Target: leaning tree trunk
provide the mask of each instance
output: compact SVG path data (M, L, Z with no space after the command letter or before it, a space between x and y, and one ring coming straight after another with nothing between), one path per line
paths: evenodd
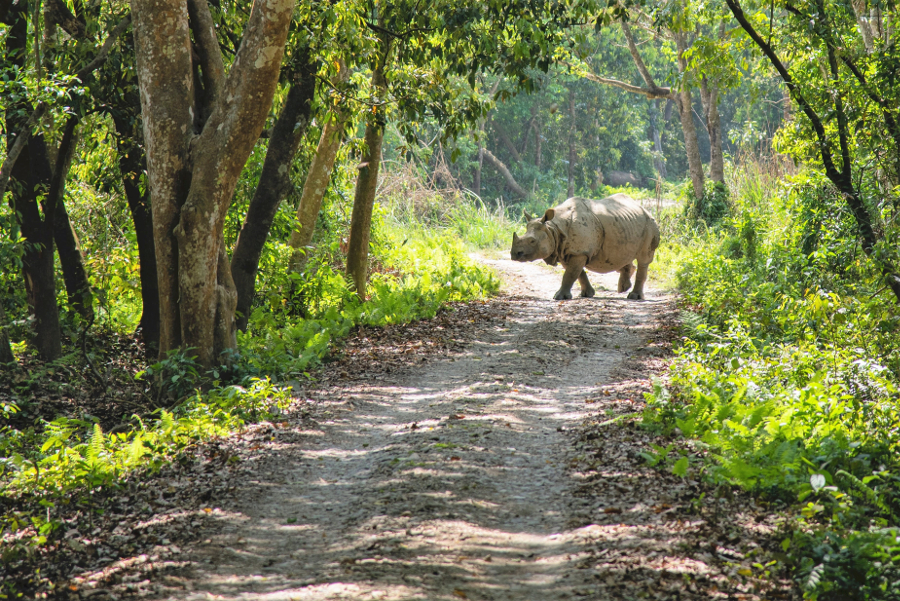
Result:
M293 250L289 269L295 273L301 272L306 264L308 250L312 242L316 224L325 193L329 185L336 158L342 142L347 113L341 108L334 112L323 128L318 145L307 174L296 215L296 222L288 243Z
M482 152L483 158L493 165L505 179L508 187L517 195L524 199L530 198L530 193L517 182L507 166L490 151L486 148L482 148Z
M179 347L193 349L199 363L207 368L220 359L223 350L236 348L235 319L237 296L224 247L224 220L241 172L263 128L275 92L294 2L290 0L271 0L253 3L241 43L228 74L218 82L221 52L208 25L212 22L206 2L192 2L196 41L203 51L198 53L205 82L204 94L194 95L191 38L186 3L179 0L132 0L137 65L153 212L154 233L160 288L160 354ZM198 134L194 134L193 114L209 115ZM198 97L210 105L202 109L194 104Z
M316 64L305 50L300 68L294 77L281 114L273 127L263 167L256 190L252 198L233 252L230 267L237 294L237 327L242 331L246 330L253 299L260 257L279 206L291 188L291 165L305 136L310 117L316 86Z
M75 311L88 323L92 323L94 318L93 297L83 255L77 235L72 226L65 205L65 185L76 144L75 130L79 121L77 117L70 117L65 126L56 159L53 176L49 192L50 202L56 206L54 221L54 237L61 266L69 305Z
M704 195L704 175L698 140L693 116L692 97L688 83L685 79L678 94L679 108L690 175L695 198L702 199ZM678 62L679 72L684 73L687 69L687 60L683 57L686 50L684 33L676 32L675 36L678 55Z

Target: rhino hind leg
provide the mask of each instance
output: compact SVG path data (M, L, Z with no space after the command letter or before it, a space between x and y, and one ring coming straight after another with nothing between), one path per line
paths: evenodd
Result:
M633 300L644 300L643 287L647 277L649 262L646 263L639 261L633 290L628 294L627 298Z
M620 293L628 291L632 286L631 277L635 270L634 265L630 263L620 270L620 277L618 283L617 291Z
M581 287L581 292L580 296L584 298L591 298L595 296L595 290L591 285L588 278L585 270L582 271L578 279L578 281Z

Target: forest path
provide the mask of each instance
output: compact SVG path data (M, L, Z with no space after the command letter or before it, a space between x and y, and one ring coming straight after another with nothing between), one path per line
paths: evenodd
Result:
M231 481L232 494L209 500L216 509L200 527L200 543L182 550L183 577L159 577L155 595L173 599L363 600L532 600L632 598L672 598L668 591L677 589L681 598L712 598L691 585L689 575L704 577L707 565L683 552L685 532L697 526L667 514L674 497L672 480L642 466L636 452L646 448L646 437L618 425L606 426L594 449L600 471L590 495L584 495L585 475L576 470L579 426L601 406L609 416L634 412L632 400L603 397L628 378L649 378L652 374L629 371L628 364L652 348L652 340L663 319L673 319L673 300L651 287L644 302L633 302L614 292L617 275L591 276L598 296L564 302L550 301L562 274L545 266L481 257L503 277L503 295L489 302L506 303L510 313L505 322L483 327L459 353L390 375L306 392L319 403L318 429L292 422L270 428L252 446L259 458L250 472Z

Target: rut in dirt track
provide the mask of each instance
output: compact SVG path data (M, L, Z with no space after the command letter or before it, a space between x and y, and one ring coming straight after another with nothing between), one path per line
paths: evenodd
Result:
M614 285L614 277L598 279L598 297L561 303L548 300L558 285L559 274L537 265L490 261L503 275L510 313L505 324L484 329L462 353L373 384L336 387L318 392L317 400L328 408L316 431L304 430L271 437L251 478L238 483L232 498L216 500L220 508L203 544L188 552L191 568L158 593L171 598L354 599L423 599L546 600L593 596L597 577L577 564L592 552L598 526L581 527L586 521L575 493L579 483L567 467L573 450L570 431L587 416L586 399L611 382L611 375L645 347L661 314L671 310L670 302L652 289L646 302L630 302L602 287ZM639 500L622 498L622 507Z

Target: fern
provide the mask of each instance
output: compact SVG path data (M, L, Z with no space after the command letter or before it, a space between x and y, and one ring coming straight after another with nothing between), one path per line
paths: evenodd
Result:
M134 438L127 448L127 461L131 464L137 464L143 457L146 453L147 449L144 446L140 434L136 434Z
M844 470L838 470L834 474L846 477L857 490L862 493L868 502L878 508L889 517L894 518L893 514L890 508L885 502L883 496L874 490L854 475Z
M105 441L101 426L95 423L93 429L92 437L87 450L87 459L92 463L97 461L104 449L104 443Z
M821 580L825 570L825 564L818 564L811 570L809 575L806 580L806 589L809 590L815 589L817 587Z

